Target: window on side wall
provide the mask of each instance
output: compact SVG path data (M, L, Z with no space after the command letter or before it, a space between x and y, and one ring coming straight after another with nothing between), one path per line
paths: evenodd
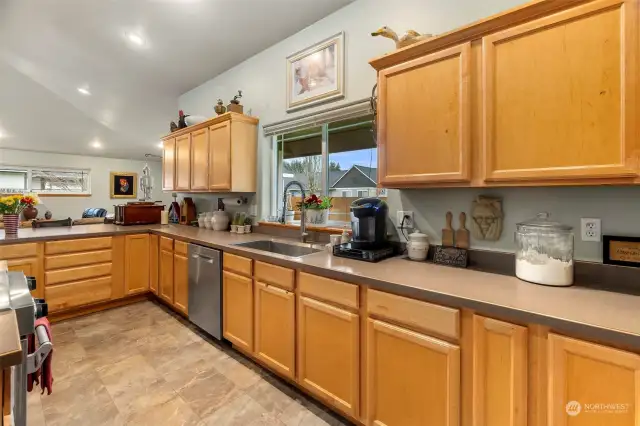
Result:
M343 226L350 222L350 203L359 198L378 195L377 184L377 148L372 137L372 115L329 123L276 136L277 166L277 175L276 215L281 215L284 186L294 180L301 182L307 192L332 197L333 206L329 212L329 225ZM296 206L300 199L298 187L292 187L287 194L287 222L300 221L300 212Z
M24 168L12 167L0 169L0 193L14 193L33 192L42 195L91 195L90 180L90 171L87 169L64 169L42 168Z

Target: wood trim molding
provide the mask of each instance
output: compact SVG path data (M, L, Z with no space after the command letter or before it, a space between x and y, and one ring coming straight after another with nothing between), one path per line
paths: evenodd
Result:
M227 121L245 122L253 124L258 124L259 120L254 117L242 114L232 112L228 112L221 115L207 120L201 123L178 130L161 138L163 141L169 139L176 138L181 136L190 134L190 133L216 124Z
M525 4L474 22L470 24L386 54L370 60L370 64L374 69L379 70L458 44L480 38L498 30L534 19L543 15L562 10L590 1L591 0L534 0Z

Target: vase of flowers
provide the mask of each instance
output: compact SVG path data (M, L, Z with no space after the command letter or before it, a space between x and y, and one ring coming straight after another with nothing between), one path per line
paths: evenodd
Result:
M302 201L303 202L298 203L298 208L305 209L305 222L307 225L322 226L326 226L328 218L328 214L329 210L332 206L331 202L333 198L329 197L319 197L313 194Z
M0 212L3 216L5 231L5 236L16 236L20 222L20 215L24 210L25 208L32 207L38 204L39 201L36 195L29 195L18 194L0 197Z

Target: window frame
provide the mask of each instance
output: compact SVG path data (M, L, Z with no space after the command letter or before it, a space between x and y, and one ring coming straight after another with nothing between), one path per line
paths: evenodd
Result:
M78 168L68 167L64 168L60 167L40 166L0 165L0 170L23 172L27 172L26 179L26 188L23 192L30 193L36 193L39 197L56 196L91 196L91 169L87 168ZM86 172L86 191L73 192L63 191L42 191L32 188L33 170L39 170L57 172ZM0 187L0 193L4 193Z
M330 155L329 150L329 136L330 130L340 130L341 128L328 129L330 125L336 122L354 118L364 118L371 115L372 111L368 110L356 115L335 116L329 121L319 124L311 122L309 126L296 128L299 130L306 128L317 127L321 127L321 144L322 172L321 176L322 188L320 192L322 196L329 196L330 189L329 174ZM288 131L283 131L271 134L272 142L272 181L276 184L271 186L271 214L280 219L282 212L282 199L279 199L283 188L281 176L283 172L282 162L283 164L282 152L278 149L279 137ZM378 150L378 144L376 143L375 149ZM371 123L374 123L373 118Z

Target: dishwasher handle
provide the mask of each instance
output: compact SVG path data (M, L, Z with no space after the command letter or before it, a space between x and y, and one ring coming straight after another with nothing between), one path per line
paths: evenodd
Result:
M209 257L198 255L200 254L192 254L192 258L202 260L208 263L212 264L214 263L214 259Z

